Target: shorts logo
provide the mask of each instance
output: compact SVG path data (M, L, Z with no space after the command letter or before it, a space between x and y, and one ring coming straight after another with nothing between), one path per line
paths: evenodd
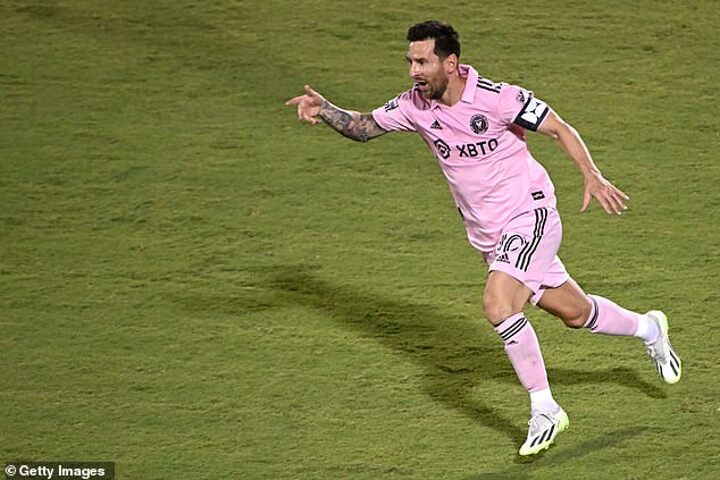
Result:
M450 156L451 150L449 145L441 139L437 139L434 143L436 149L438 154L444 159L446 159Z
M516 100L520 103L524 104L526 99L525 96L524 92L521 90L520 90L517 95Z
M470 120L470 126L475 134L482 134L487 131L489 125L486 116L479 114L475 114Z
M510 254L518 251L528 244L528 240L518 234L513 234L511 235L505 234L501 237L500 241L496 247L496 256L495 261L511 264L510 258Z
M545 198L545 196L543 192L541 191L536 191L531 193L533 200L540 200Z

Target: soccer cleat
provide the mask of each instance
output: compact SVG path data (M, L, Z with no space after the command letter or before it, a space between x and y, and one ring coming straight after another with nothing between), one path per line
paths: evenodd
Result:
M520 447L519 454L523 456L532 455L536 454L550 447L558 433L567 429L569 425L569 419L565 411L561 407L559 410L553 413L547 413L533 412L531 418L528 423L529 427L528 435L524 444Z
M646 314L649 319L657 324L660 334L659 338L647 346L647 353L652 359L661 377L669 384L674 384L679 381L682 373L682 367L680 359L671 346L668 335L668 323L666 315L660 311L651 311Z

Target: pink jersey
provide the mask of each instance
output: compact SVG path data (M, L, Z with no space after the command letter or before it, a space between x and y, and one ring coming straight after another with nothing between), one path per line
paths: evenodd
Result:
M451 107L425 98L413 87L371 113L380 127L388 131L415 131L419 133L436 156L464 221L470 243L483 252L491 252L499 240L503 226L516 216L540 207L556 207L556 200L553 185L546 171L531 155L526 144L524 129L537 130L549 111L549 107L530 92L514 85L492 82L479 76L475 69L467 65L460 65L460 74L467 79L461 100Z

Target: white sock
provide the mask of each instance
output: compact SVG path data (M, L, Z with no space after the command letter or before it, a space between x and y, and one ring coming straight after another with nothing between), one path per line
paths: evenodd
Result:
M531 408L531 412L556 412L560 407L554 399L551 392L550 387L542 390L534 392L530 392Z
M657 324L653 321L646 315L639 315L638 326L635 334L634 335L635 337L640 338L645 341L646 344L650 344L656 341L659 337L661 332Z

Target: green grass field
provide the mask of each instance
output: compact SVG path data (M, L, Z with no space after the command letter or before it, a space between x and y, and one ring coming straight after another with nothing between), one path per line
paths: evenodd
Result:
M720 74L719 3L714 1L563 2L356 2L252 0L172 1L6 0L0 3L0 382L0 464L10 460L116 461L119 479L682 479L720 479L720 384L718 380L720 237L718 81ZM571 427L548 452L528 460L515 454L525 437L528 403L496 335L482 317L484 266L467 239L435 160L417 135L390 135L363 145L345 140L327 128L303 126L283 103L309 83L341 106L368 111L408 87L404 34L411 23L435 17L449 21L463 34L463 59L494 80L524 84L580 130L605 175L631 196L630 209L621 218L610 218L597 207L581 215L582 177L550 140L532 137L532 149L553 176L566 229L561 254L572 275L587 289L639 311L658 307L669 313L673 343L685 362L683 381L672 387L660 382L640 341L596 336L567 329L541 310L527 309L543 346L554 394L570 414Z

